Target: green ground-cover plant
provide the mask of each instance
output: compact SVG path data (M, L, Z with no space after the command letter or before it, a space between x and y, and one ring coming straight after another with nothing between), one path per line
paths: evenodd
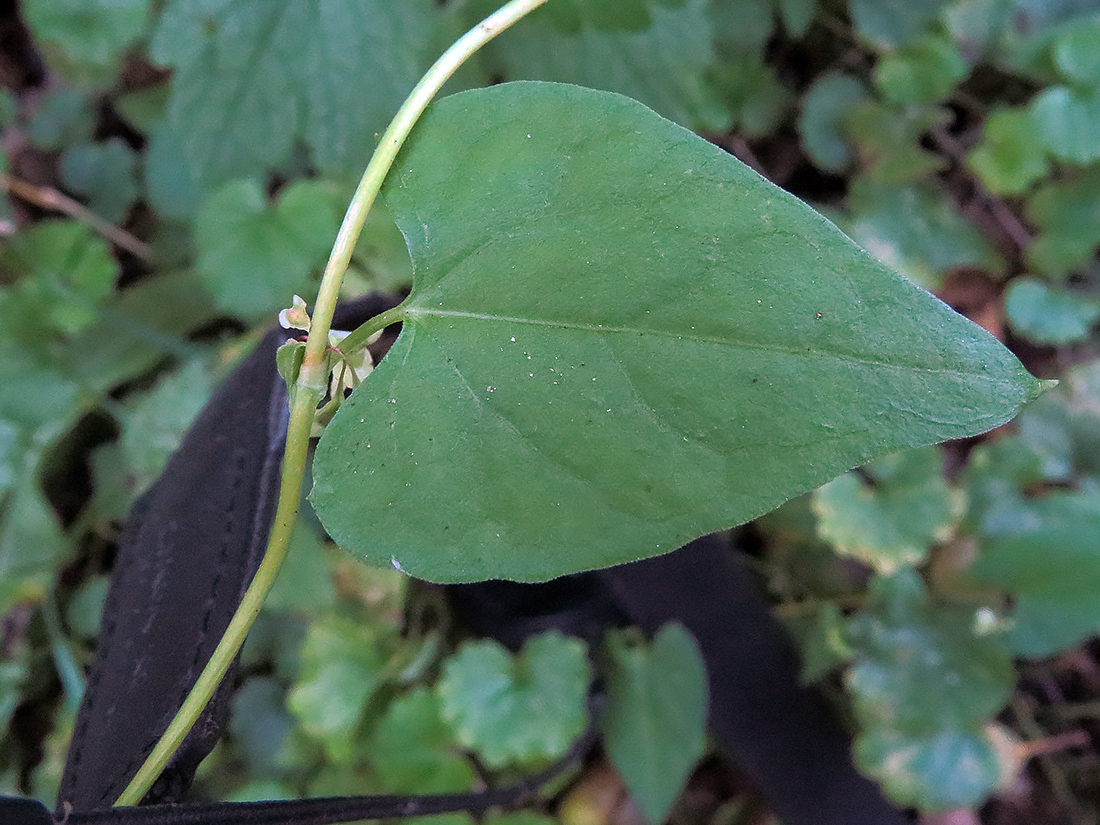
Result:
M218 315L265 323L297 291L307 296L355 174L387 118L442 44L489 9L478 3L362 3L310 4L126 4L128 9L26 2L26 19L60 82L32 109L5 96L0 121L42 149L61 153L58 182L106 220L121 220L153 247L154 268L123 259L75 219L22 226L5 242L0 548L2 606L63 603L60 631L24 636L4 665L0 714L48 689L51 656L65 673L67 645L83 658L100 578L73 595L57 571L77 558L87 570L139 486L147 483L230 354L188 337ZM539 401L537 423L558 403L556 373L595 344L603 356L582 363L611 394L554 415L593 420L593 442L622 443L605 473L645 478L636 500L615 500L615 529L577 517L577 531L610 555L601 561L583 553L541 573L518 559L509 574L531 579L650 551L639 536L668 548L695 533L740 522L872 456L977 430L929 423L961 420L940 397L922 409L895 393L883 411L924 423L817 457L765 496L754 459L752 501L710 449L748 450L714 422L778 418L758 399L783 396L774 369L811 396L823 359L799 362L791 340L847 352L870 343L874 327L850 328L850 302L791 280L760 294L711 292L682 302L682 325L654 331L628 315L661 284L644 278L658 261L683 271L731 264L697 227L724 231L753 205L721 199L726 187L744 187L801 223L797 234L842 246L856 299L881 278L891 286L863 309L909 352L933 304L850 249L821 222L695 139L628 102L542 86L580 123L607 108L619 123L578 130L613 151L585 157L533 86L508 86L444 100L423 125L384 197L413 249L418 281L405 309L404 374L389 357L335 422L322 450L320 498L346 493L376 510L392 501L431 502L421 535L447 527L439 513L502 525L484 502L439 500L447 487L389 463L389 487L367 495L330 474L356 450L353 417L380 428L369 450L434 452L432 466L466 444L426 442L441 424L513 450L485 449L503 464L537 460L572 472L522 499L552 508L575 506L592 443L569 455L530 419L501 416L507 404ZM939 289L965 267L996 285L1008 276L1007 321L1016 336L1091 359L1095 321L1096 153L1088 143L1098 80L1089 58L1097 24L1088 5L928 3L897 11L878 3L709 2L551 3L452 80L454 88L484 86L488 77L564 81L624 93L728 146L813 198L867 250L925 286ZM947 482L935 450L883 459L764 520L770 580L815 663L814 676L843 671L861 732L859 760L901 800L933 808L975 804L994 788L1017 756L990 722L1011 691L1010 656L1049 656L1095 631L1095 381L1087 367L1025 412L1015 433L978 446L963 474ZM317 690L342 695L358 738L385 752L380 717L425 726L426 751L445 754L453 729L423 685L385 672L357 694L324 687L327 669L403 661L412 648L394 635L359 641L361 658L321 642L359 610L332 596L268 616L296 640L310 615L319 638L237 700L238 719L263 707L284 721L289 753L257 769L284 793L346 789L368 769L328 740ZM403 242L383 215L373 215L345 291L411 283ZM898 685L905 664L885 655L892 632L919 636L915 649L943 662L944 693L874 693L867 680ZM717 329L730 317L772 346L740 384L712 388L731 334L690 337L692 318ZM618 290L587 294L553 245L555 239L584 240ZM89 464L92 492L67 513L55 480L78 443L97 445ZM653 396L635 391L675 375L684 399L712 391L715 411L683 403L677 420L651 415ZM621 135L628 126L675 155L691 182L670 162L630 168ZM450 560L412 561L404 546L369 550L381 564L464 579L489 573L441 573ZM554 298L569 317L531 314L537 261L555 271ZM137 54L173 71L172 78L139 86L114 80ZM95 113L106 105L149 143L103 139ZM590 193L549 185L568 180L561 156L592 164ZM639 200L646 218L689 228L657 240L625 214ZM824 551L834 550L876 572L868 588ZM65 725L33 788L47 798ZM447 387L454 418L443 423L423 397ZM236 722L240 747L259 752L260 723ZM937 307L948 338L986 341ZM533 340L502 331L499 318L537 320ZM786 146L801 171L786 180L768 145ZM613 207L595 240L570 231L592 221L598 206ZM789 242L779 277L793 278L805 265ZM759 231L760 253L738 250L738 263L777 254ZM537 394L496 376L535 379L549 379ZM514 274L501 235L518 245L523 268ZM373 786L399 789L392 770L379 767ZM290 560L325 558L312 538ZM924 381L927 363L909 360L906 381ZM788 402L812 428L820 408ZM673 512L688 513L677 526L645 522ZM334 767L325 780L302 780L321 763ZM310 55L340 53L361 62L316 61ZM309 580L324 589L327 576L319 562ZM503 358L487 378L478 359ZM900 703L922 711L902 718L890 710ZM627 328L645 344L624 348ZM881 374L860 386L892 387Z

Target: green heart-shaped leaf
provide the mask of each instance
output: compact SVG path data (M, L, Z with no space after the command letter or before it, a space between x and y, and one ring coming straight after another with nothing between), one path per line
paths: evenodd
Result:
M363 557L437 582L501 578L539 580L670 551L699 535L744 522L878 454L981 432L1007 421L1039 388L1014 357L988 334L864 253L829 222L722 151L626 97L566 85L517 82L453 96L432 107L391 173L386 195L417 269L401 335L383 362L337 413L316 453L313 501L327 529L343 547Z
M630 631L613 631L606 639L609 699L601 725L608 754L649 823L663 823L706 745L707 683L705 664L695 639L681 624L671 623L664 626L650 644L637 640Z

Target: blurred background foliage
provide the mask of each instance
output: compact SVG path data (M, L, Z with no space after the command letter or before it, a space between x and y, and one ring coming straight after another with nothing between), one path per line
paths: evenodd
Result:
M569 82L625 93L703 135L828 215L864 247L1003 339L1035 374L1062 384L990 436L885 458L795 500L738 533L805 654L805 678L823 683L853 725L857 763L900 803L934 811L959 809L990 822L1100 821L1100 664L1092 637L1100 630L1100 260L1100 2L1082 0L552 0L458 73L450 91L521 77ZM216 384L296 292L309 299L351 189L390 115L442 47L496 5L495 0L244 0L13 0L0 4L0 308L0 724L0 790L53 798L120 527ZM379 791L445 791L478 786L487 767L504 778L552 759L581 728L590 669L582 645L551 633L514 655L486 641L461 641L437 594L341 556L308 520L297 533L289 564L247 644L229 737L200 771L200 795L237 799ZM345 296L408 288L412 275L400 234L379 208L358 247ZM674 651L628 638L608 641L621 673L645 681ZM557 811L512 816L516 820L607 821L616 817L585 782ZM485 718L489 676L517 720L546 704L560 709L535 726ZM651 820L672 804L666 787L643 799L645 765L619 765ZM671 761L691 765L697 743L668 743Z

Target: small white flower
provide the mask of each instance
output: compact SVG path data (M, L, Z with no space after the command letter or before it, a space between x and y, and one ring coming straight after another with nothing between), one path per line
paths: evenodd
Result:
M297 329L308 333L311 322L307 310L306 302L298 295L294 295L293 300L292 307L281 310L278 316L280 326L285 329Z

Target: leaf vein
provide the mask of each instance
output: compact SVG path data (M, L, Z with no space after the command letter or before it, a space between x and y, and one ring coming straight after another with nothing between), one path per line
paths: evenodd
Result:
M600 335L622 334L647 335L734 348L785 353L801 357L815 357L890 369L965 376L969 378L982 377L980 373L949 367L935 367L886 361L848 353L832 352L820 349L783 346L779 344L719 337L649 328L587 324L574 321L529 318L481 313L460 310L426 309L410 305L407 309L408 317L412 320L423 317L457 318L503 324L518 324L584 331Z

